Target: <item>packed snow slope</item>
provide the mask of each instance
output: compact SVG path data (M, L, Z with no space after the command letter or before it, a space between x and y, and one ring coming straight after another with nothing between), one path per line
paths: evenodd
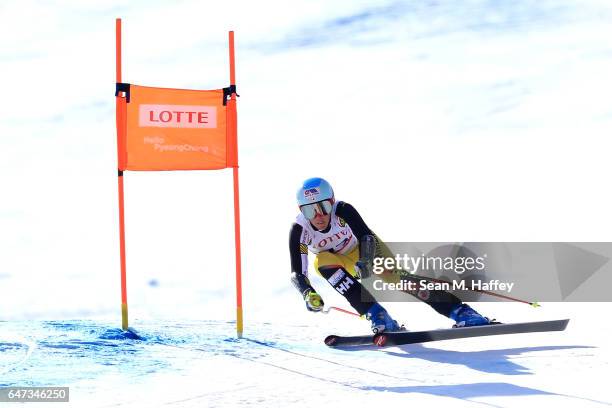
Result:
M532 406L553 404L557 406L609 406L612 402L606 379L612 355L598 313L610 313L610 306L590 305L568 308L561 304L546 304L539 311L520 310L520 306L480 304L481 308L513 319L568 317L573 318L566 332L528 334L458 340L387 348L330 349L322 343L324 336L331 332L346 334L366 332L366 322L342 316L320 316L297 323L250 322L243 339L235 339L233 322L210 320L180 322L173 320L135 322L137 336L123 332L109 321L73 320L2 323L0 373L0 386L36 386L55 385L70 386L71 405L98 407L125 406L287 406L310 404L329 406L368 406L373 404L426 403L449 406ZM440 319L432 318L431 312L406 304L406 322L417 322L424 326L439 326Z

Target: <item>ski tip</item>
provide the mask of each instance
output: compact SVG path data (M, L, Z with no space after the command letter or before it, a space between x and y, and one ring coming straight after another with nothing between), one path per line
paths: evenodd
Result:
M338 337L337 335L330 335L326 337L324 341L327 346L333 346L336 344Z

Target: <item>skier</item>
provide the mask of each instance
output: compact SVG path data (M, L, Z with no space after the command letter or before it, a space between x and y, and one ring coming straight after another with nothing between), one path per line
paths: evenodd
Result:
M368 227L356 209L346 202L336 201L331 185L323 178L311 178L304 181L297 193L297 201L300 211L290 231L289 244L292 270L291 281L304 298L308 310L314 312L323 311L324 301L311 285L308 276L308 250L316 254L314 264L316 272L328 281L349 303L360 315L364 315L370 321L373 332L394 331L403 329L359 282L362 274L366 275L372 263L374 255L390 254L389 250ZM489 320L478 313L451 293L439 290L434 290L424 294L411 293L420 300L424 301L441 314L454 320L457 326L475 326L489 324Z

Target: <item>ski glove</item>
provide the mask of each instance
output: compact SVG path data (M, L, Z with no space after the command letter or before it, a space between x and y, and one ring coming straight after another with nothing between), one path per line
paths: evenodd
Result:
M372 263L368 264L367 262L360 260L356 262L354 267L356 274L357 279L359 280L368 278L372 273Z
M309 289L304 294L304 299L306 303L306 308L310 311L315 312L319 312L323 310L324 303L320 295L313 290Z
M355 266L355 270L357 274L358 279L366 279L372 275L373 269L373 263L376 251L376 242L374 236L370 235L364 235L361 240L360 245L360 259L356 262Z

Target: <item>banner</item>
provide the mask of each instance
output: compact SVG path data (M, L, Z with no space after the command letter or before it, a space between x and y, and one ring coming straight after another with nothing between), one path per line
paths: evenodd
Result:
M236 127L232 125L235 115L235 104L228 101L229 89L207 90L191 90L149 87L127 84L118 84L118 91L126 93L118 113L122 117L118 122L120 152L119 169L147 171L164 170L205 170L220 169L237 166L236 137Z

